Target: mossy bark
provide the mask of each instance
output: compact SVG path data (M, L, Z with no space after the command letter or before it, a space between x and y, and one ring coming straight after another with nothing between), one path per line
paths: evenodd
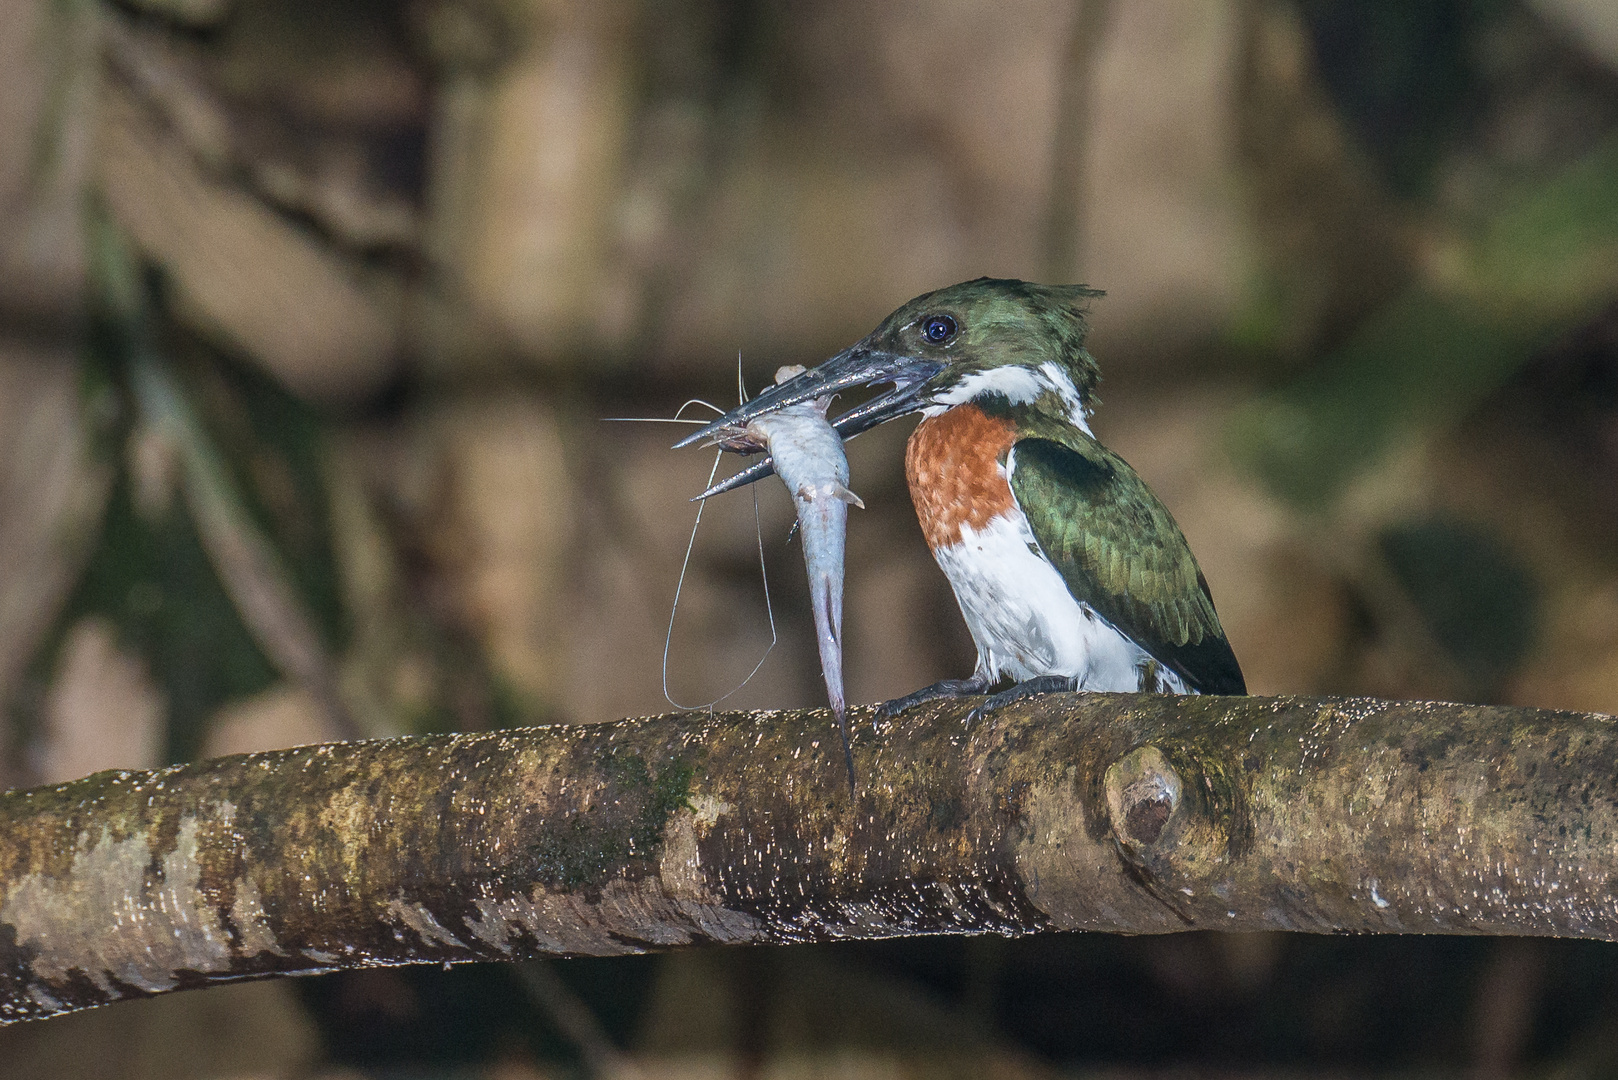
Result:
M1192 929L1521 934L1618 938L1618 722L1605 716L1513 708L1360 700L1059 694L1017 703L968 730L964 704L921 709L874 728L867 710L852 716L861 784L851 797L827 712L680 714L601 725L337 744L231 757L148 773L103 773L65 785L0 794L0 1020L7 1022L230 979L365 966L627 953L693 944L786 942L941 933L1024 933L1068 928L1147 934Z

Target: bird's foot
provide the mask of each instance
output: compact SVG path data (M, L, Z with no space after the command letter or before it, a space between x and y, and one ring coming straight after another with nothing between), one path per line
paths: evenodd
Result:
M888 720L915 706L931 701L977 695L986 692L990 684L987 679L975 676L967 679L943 680L904 696L887 701L878 708L877 720Z
M1076 690L1077 678L1058 675L1045 675L1022 681L1001 692L992 695L968 714L965 721L968 726L984 718L992 712L1023 699L1049 693Z

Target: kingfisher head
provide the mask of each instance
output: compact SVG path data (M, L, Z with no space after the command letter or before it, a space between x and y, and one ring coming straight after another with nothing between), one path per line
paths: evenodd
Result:
M900 307L861 341L814 368L769 389L676 444L691 445L728 426L737 426L782 407L860 387L890 385L889 389L835 419L835 426L845 439L897 417L916 412L933 415L965 403L995 396L1012 405L1033 405L1088 430L1088 415L1099 372L1084 346L1086 331L1085 304L1101 292L1081 286L1049 286L1008 279L979 278L919 296Z

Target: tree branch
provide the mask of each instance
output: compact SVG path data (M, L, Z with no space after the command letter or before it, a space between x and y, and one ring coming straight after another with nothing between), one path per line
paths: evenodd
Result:
M1019 703L966 731L963 704L918 710L873 730L868 710L856 715L859 791L850 799L827 712L673 714L604 725L337 744L231 757L147 773L103 773L66 785L0 794L0 1019L7 1022L230 979L382 965L625 953L703 943L782 942L942 933L1017 934L1065 928L1148 934L1193 929L1520 934L1618 938L1618 726L1611 717L1516 708L1343 699L1218 698L1061 694Z

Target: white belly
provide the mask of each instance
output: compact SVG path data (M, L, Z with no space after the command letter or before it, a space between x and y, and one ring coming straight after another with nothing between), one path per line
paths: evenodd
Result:
M1157 664L1149 654L1091 609L1073 598L1056 569L1039 551L1022 511L1014 510L991 519L981 531L964 525L959 544L935 549L935 558L949 579L978 652L977 673L996 680L1007 676L1016 682L1043 675L1076 676L1078 689L1098 691L1158 690L1183 694L1189 691L1178 674Z

